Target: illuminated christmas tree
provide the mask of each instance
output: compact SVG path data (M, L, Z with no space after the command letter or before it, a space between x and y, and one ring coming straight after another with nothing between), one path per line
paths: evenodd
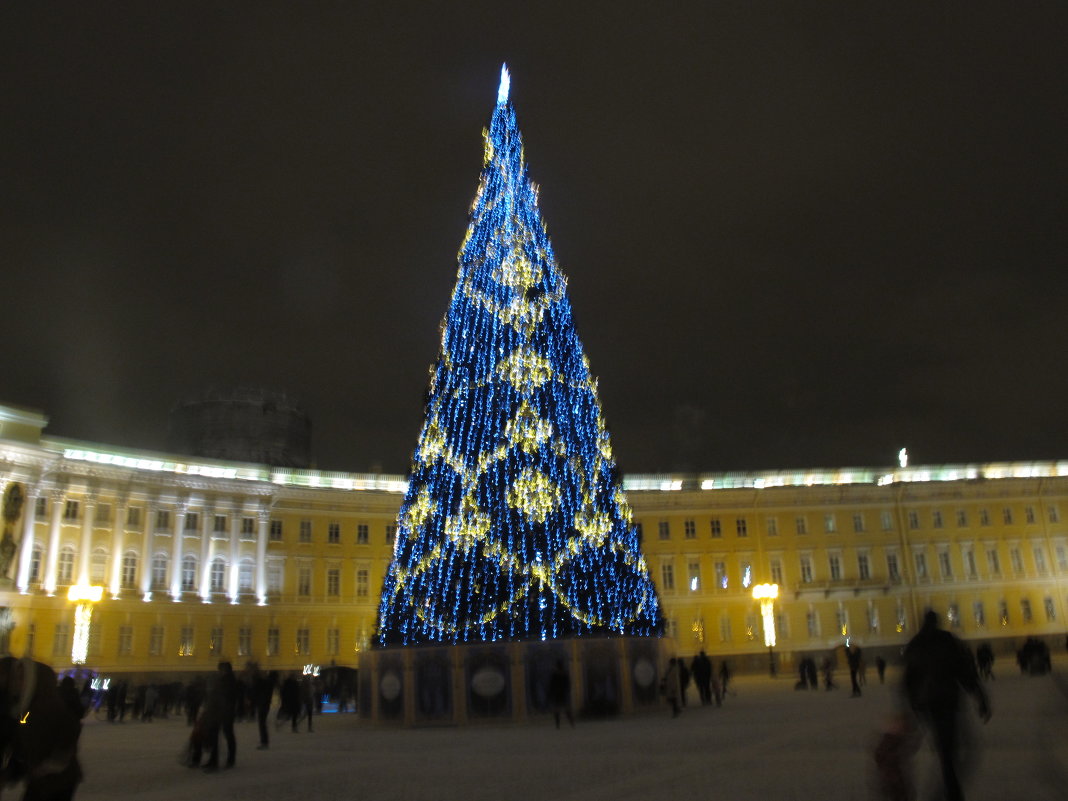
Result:
M564 277L558 268L537 204L537 190L529 180L515 114L509 99L509 75L503 68L497 102L485 139L484 164L465 239L460 249L457 281L442 329L441 355L432 372L425 420L414 456L409 486L399 514L393 559L383 585L376 642L380 646L563 638L608 635L659 635L662 624L661 611L618 474L589 365L575 330Z

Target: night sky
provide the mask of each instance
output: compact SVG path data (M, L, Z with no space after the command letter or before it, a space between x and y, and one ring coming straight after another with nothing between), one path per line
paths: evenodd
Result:
M592 368L620 466L627 473L890 465L903 444L920 464L1068 458L1065 234L1068 206L1068 8L1062 3L397 2L43 3L25 1L0 8L0 204L2 403L34 407L50 416L49 434L137 448L164 449L171 407L212 387L260 386L287 391L312 417L315 461L321 469L406 471L422 420L422 402L482 161L482 133L494 106L501 63L507 61L530 169Z

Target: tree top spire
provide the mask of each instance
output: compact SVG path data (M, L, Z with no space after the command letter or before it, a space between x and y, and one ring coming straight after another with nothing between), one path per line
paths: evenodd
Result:
M502 64L501 75L497 98L498 106L507 103L510 86L510 76L506 64Z

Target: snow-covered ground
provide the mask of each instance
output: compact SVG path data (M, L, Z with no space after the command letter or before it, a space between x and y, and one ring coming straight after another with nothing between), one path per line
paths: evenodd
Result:
M270 750L258 751L255 723L239 723L237 767L210 775L178 765L178 755L190 731L180 719L118 724L86 720L81 751L86 777L76 796L79 801L171 801L342 799L385 801L506 801L755 799L781 801L842 801L875 798L872 753L875 739L893 711L897 675L888 675L887 685L868 684L861 698L850 698L847 686L834 691L794 692L791 680L740 676L722 708L690 706L675 720L665 706L660 714L607 720L579 720L576 728L556 730L549 718L522 725L405 729L376 728L352 715L324 715L315 719L315 733L273 730ZM1060 688L1068 685L1068 663L1057 661L1054 677L1022 677L1004 661L996 666L999 678L989 686L995 714L989 725L976 727L981 757L967 785L968 801L1062 801L1068 794L1068 698ZM922 748L916 766L922 777L933 769L929 748Z

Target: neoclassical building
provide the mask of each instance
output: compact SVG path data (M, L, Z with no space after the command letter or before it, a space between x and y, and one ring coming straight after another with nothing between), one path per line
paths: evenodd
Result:
M334 663L355 666L373 635L381 584L392 553L396 516L406 486L403 477L273 467L131 450L46 436L47 418L39 412L0 405L0 473L4 531L0 546L0 648L15 655L30 654L60 670L78 663L107 674L167 674L208 670L221 658L284 670ZM786 669L802 654L823 652L849 640L891 653L908 641L924 608L931 607L964 639L990 641L1005 652L1030 635L1063 642L1068 610L1068 461L1055 462L626 477L624 484L668 621L666 650L688 656L702 649L744 665L768 664L765 628L775 625L774 658ZM766 620L752 587L769 582L780 588Z

